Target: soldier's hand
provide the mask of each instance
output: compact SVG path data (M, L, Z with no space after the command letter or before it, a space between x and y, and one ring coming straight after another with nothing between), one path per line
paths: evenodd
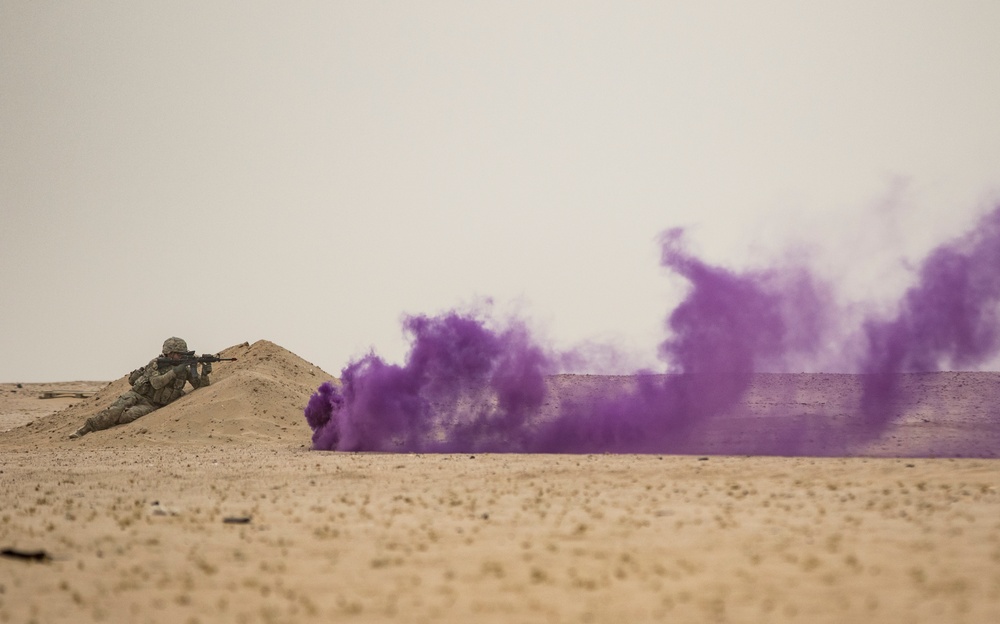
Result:
M187 374L189 366L186 364L181 364L183 365L178 365L173 368L173 372L177 378L184 378Z
M212 371L212 364L209 362L203 362L201 366L201 375L209 375Z

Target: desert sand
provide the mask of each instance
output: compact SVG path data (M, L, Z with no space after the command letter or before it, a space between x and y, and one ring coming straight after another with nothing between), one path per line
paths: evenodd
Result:
M333 376L267 340L225 349L237 362L216 364L213 383L131 424L69 440L68 434L127 388L127 381L0 385L0 549L0 622L629 622L999 622L1000 613L1000 463L994 426L1000 375L993 373L942 373L908 378L925 396L884 435L853 448L854 457L776 457L745 455L641 455L391 454L314 452L302 410L315 388ZM849 410L850 376L819 375L797 378L791 393L783 380L761 375L744 401L764 418L774 402L794 402L807 414L813 409ZM550 380L557 394L616 379L563 376ZM52 389L95 390L94 396L40 399L39 394ZM704 448L732 448L732 441L715 441L708 431ZM929 457L941 449L975 457Z

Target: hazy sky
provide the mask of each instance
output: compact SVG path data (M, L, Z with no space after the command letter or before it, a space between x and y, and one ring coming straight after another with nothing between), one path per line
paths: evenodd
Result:
M653 359L665 317L685 286L658 266L657 235L669 227L686 226L691 249L729 267L756 266L794 254L840 284L844 299L887 297L901 289L924 251L969 227L1000 195L1000 1L975 1L462 2L54 2L0 0L0 382L114 379L156 355L164 338L178 334L201 353L266 338L334 373L370 348L397 362L406 351L398 319L405 313L433 314L491 296L499 312L518 310L559 347L594 339L618 344L644 361Z

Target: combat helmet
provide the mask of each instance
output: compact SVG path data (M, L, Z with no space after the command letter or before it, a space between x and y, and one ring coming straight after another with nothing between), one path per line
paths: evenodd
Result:
M174 352L179 353L184 353L188 351L186 343L183 339L176 337L170 337L164 341L162 351L164 355L167 355Z

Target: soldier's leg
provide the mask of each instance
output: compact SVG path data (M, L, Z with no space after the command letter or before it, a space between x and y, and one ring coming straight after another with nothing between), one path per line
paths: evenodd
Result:
M142 397L130 391L122 395L112 403L112 405L87 420L84 425L69 437L74 439L91 432L107 429L118 424L123 413L131 407L142 401Z
M123 424L131 422L154 411L158 408L146 402L142 402L128 408L124 411L119 419L118 423Z

